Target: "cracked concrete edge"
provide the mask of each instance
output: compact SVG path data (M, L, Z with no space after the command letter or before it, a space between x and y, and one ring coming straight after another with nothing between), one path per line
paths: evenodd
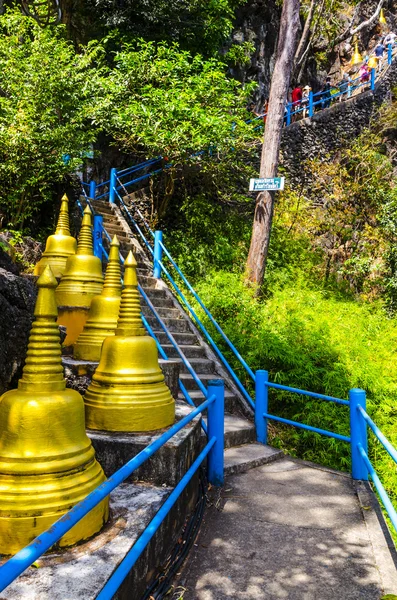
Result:
M369 483L365 481L355 481L354 484L363 518L368 534L372 548L376 565L381 579L384 594L397 594L397 551L395 546L378 500Z

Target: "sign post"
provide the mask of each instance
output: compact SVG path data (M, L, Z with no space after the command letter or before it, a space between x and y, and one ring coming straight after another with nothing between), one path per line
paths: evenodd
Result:
M249 191L281 191L284 189L285 181L285 177L278 177L276 178L268 178L254 179L250 179Z

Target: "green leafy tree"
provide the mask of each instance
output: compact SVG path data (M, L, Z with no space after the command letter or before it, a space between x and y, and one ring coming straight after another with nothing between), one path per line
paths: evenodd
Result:
M200 52L207 56L217 55L221 46L231 33L236 9L240 4L245 4L247 0L126 0L122 2L114 2L114 0L86 0L84 4L91 5L94 18L108 28L118 27L122 31L136 37L142 37L147 40L177 42L184 49L194 52Z
M7 11L0 20L0 210L15 227L22 227L39 209L42 203L51 199L55 183L60 183L66 175L73 173L82 161L81 157L89 148L96 135L87 118L95 85L93 79L95 75L90 65L91 58L88 53L77 55L71 44L64 40L64 27L41 29L34 20L13 11Z
M93 105L94 121L117 141L123 149L149 156L162 155L173 162L202 161L207 157L221 156L225 158L232 152L239 151L256 137L253 127L244 123L247 118L246 104L252 89L251 85L245 86L227 77L225 64L215 59L204 60L201 55L193 56L186 51L181 51L175 43L171 45L148 43L141 40L132 44L125 44L122 50L115 55L115 65L102 80L101 101Z

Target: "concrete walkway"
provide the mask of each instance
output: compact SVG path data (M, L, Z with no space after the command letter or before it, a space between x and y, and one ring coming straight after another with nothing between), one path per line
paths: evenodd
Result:
M356 488L348 475L317 467L311 464L285 457L277 462L253 469L243 474L229 476L218 502L208 509L196 544L185 566L177 585L185 587L184 600L218 600L229 599L244 600L275 599L303 600L378 600L386 593L397 593L396 552L384 525L377 502L368 485L361 484Z

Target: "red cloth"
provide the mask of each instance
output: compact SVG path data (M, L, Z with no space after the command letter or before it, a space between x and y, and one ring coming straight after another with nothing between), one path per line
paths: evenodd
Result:
M291 94L292 102L294 104L295 104L299 103L302 99L302 92L301 88L297 87L295 88L294 88Z

